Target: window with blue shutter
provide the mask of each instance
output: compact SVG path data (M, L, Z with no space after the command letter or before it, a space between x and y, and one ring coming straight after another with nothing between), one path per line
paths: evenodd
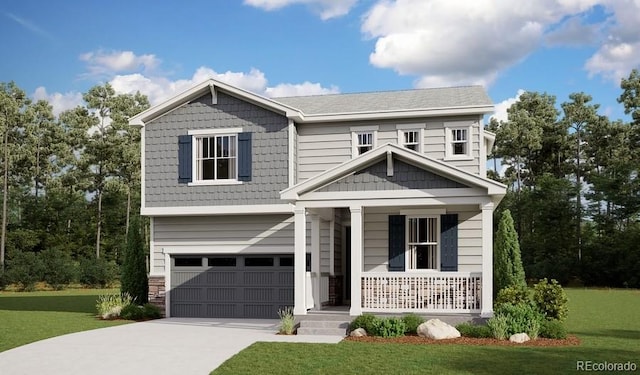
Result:
M188 183L192 181L192 135L180 135L178 142L178 183Z
M440 237L441 241L441 271L458 271L458 214L447 214L445 215L441 215L441 233Z
M404 215L389 215L389 227L388 231L389 239L389 254L388 271L405 271L405 251L406 247L405 234L405 222L406 220Z
M238 133L238 181L251 181L252 176L252 133L248 132Z

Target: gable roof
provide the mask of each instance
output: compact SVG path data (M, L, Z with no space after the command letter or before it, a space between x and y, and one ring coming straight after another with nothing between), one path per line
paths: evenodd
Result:
M481 86L468 86L464 87L450 87L392 91L322 95L274 98L273 100L298 109L307 116L329 115L353 113L386 112L396 112L422 110L431 110L466 107L493 109L493 104Z
M299 123L312 122L344 121L374 119L409 118L442 115L479 115L493 112L494 108L484 89L480 86L453 87L380 92L342 94L273 98L267 98L240 88L213 79L209 79L190 89L144 111L128 120L130 125L143 126L147 123L210 92L215 105L218 90L251 103L283 115Z
M301 195L321 188L350 174L368 167L383 158L389 153L418 167L458 182L464 185L486 189L488 195L502 196L506 194L506 186L495 181L470 173L446 163L394 144L387 143L368 152L295 185L280 192L281 200L297 200Z

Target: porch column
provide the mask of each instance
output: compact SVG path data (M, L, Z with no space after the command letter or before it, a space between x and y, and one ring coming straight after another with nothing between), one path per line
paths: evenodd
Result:
M488 203L481 205L482 215L482 289L481 312L481 317L489 318L493 316L493 219L494 203Z
M296 207L294 210L294 315L306 315L307 312L305 300L306 294L305 288L306 274L306 209L303 207Z
M335 213L333 208L332 211L332 217L329 223L329 276L335 276Z
M320 310L321 306L320 295L320 244L320 217L314 213L311 217L311 267L312 283L313 309L316 310Z
M351 218L351 301L350 316L362 315L361 291L362 287L361 276L362 271L363 241L363 210L362 206L350 206Z

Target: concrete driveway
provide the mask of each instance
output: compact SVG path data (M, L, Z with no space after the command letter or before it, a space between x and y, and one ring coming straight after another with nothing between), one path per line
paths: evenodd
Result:
M288 336L276 335L279 320L217 319L201 319L169 318L100 329L65 335L29 344L0 353L0 373L10 375L33 374L63 375L166 374L192 375L207 374L232 356L253 343L259 341L332 343L340 342L343 337L333 336Z

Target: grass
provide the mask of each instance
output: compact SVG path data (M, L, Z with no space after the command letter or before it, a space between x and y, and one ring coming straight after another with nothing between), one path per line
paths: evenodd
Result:
M578 336L582 341L581 346L563 347L506 347L447 345L422 345L343 342L336 344L258 343L252 345L224 363L211 374L217 375L244 373L313 374L337 373L344 374L512 374L543 374L576 372L576 361L610 362L633 362L640 368L640 321L637 317L640 310L640 290L628 290L567 289L570 310L567 324L569 332Z
M128 323L128 321L103 321L96 318L95 304L99 295L104 294L119 293L119 290L111 289L70 289L61 291L19 292L0 292L0 352L29 343L65 334Z

